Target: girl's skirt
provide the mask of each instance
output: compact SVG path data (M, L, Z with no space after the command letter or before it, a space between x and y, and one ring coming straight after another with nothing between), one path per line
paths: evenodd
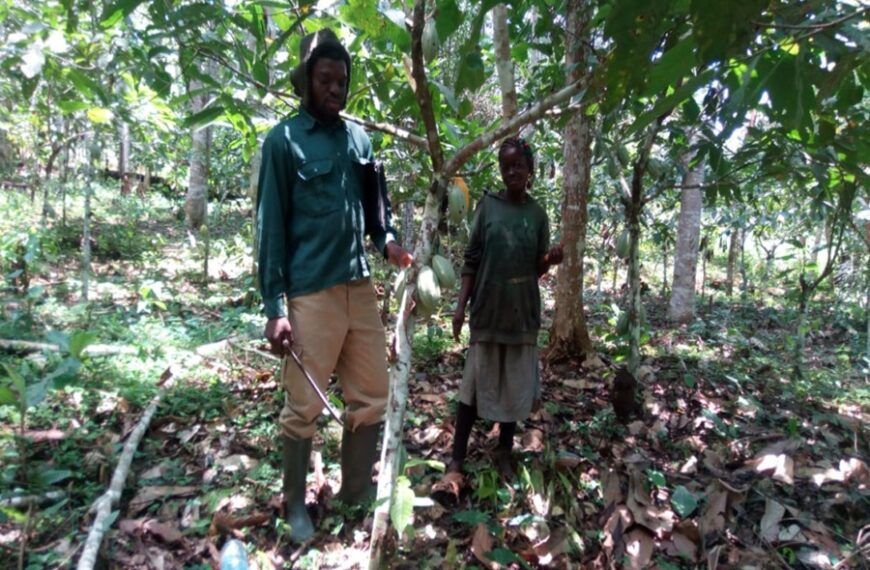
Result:
M477 342L470 345L467 355L463 377L459 391L460 401L468 405L476 406L478 416L491 421L506 422L522 421L528 418L535 400L540 394L538 347L531 344L508 344L485 342Z

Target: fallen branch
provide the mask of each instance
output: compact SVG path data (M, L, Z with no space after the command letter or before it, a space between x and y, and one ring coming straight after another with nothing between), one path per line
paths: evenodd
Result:
M63 350L58 344L9 339L0 339L0 350L11 352L26 353L46 351L51 352L59 352ZM138 354L139 350L131 346L119 345L93 344L86 346L82 353L91 356L104 356L122 354Z
M0 499L0 507L7 507L14 508L27 507L33 505L39 505L66 497L65 491L51 491L46 493L38 495L25 495Z
M111 516L113 508L120 500L134 454L141 440L148 428L166 389L161 389L151 401L134 429L125 443L123 450L120 456L108 490L93 503L89 511L97 513L85 543L83 552L77 566L77 570L92 570L95 566L103 537L114 520ZM168 379L172 377L171 369L167 368L162 375L158 386L163 386Z

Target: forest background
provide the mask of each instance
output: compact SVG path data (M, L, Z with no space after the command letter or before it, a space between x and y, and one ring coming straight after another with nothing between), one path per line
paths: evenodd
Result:
M379 567L391 563L434 567L660 567L727 566L862 567L870 547L866 428L870 366L870 195L868 189L867 5L854 1L576 0L456 1L154 1L1 1L0 94L0 267L3 277L0 310L0 559L19 569L101 561L115 567L209 567L227 537L241 537L257 567ZM260 338L263 323L255 280L255 201L259 146L266 129L299 106L288 81L302 35L323 27L335 29L354 57L347 119L365 125L388 172L395 219L419 264L398 279L385 264L376 265L376 281L391 340L391 401L378 482L381 500L373 514L326 507L337 484L337 429L325 418L308 491L320 498L315 541L295 549L283 537L275 422L282 396ZM546 326L541 335L544 406L520 429L518 482L500 483L485 453L492 431L476 432L468 487L443 505L428 498L451 440L451 419L465 343L454 343L447 333L456 291L446 282L435 306L419 307L415 275L436 253L459 265L472 210L484 191L499 188L494 143L520 131L537 151L533 194L549 213L552 235L566 246L566 261L543 281ZM640 413L623 424L609 406L615 369L625 365L639 380Z

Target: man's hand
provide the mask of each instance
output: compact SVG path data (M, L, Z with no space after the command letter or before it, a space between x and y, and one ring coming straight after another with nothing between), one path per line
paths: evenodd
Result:
M557 265L561 263L564 259L564 255L563 248L561 244L557 244L552 247L547 253L545 257L547 265Z
M271 351L276 355L282 357L287 355L294 341L293 331L289 320L285 317L277 317L268 320L265 328L264 335L270 343Z
M409 267L414 261L413 255L402 247L396 241L389 241L385 247L388 262L402 269Z
M464 310L456 309L452 322L453 338L458 342L460 339L460 335L463 324L464 324L465 316Z

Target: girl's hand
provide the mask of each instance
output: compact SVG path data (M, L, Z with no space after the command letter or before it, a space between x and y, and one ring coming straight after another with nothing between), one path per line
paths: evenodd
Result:
M561 263L564 259L564 255L563 248L561 244L557 244L550 249L546 255L546 260L547 264L552 265L557 265Z
M460 340L460 336L461 330L463 326L465 318L464 310L457 309L454 314L452 322L453 336L454 340L458 342Z

